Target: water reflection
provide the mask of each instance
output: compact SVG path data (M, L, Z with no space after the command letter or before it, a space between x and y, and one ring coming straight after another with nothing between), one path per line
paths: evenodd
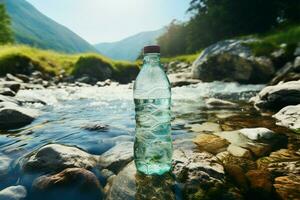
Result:
M135 199L138 200L160 200L164 199L171 200L176 200L175 181L173 174L167 173L163 175L155 175L149 176L137 172L136 177L136 190Z

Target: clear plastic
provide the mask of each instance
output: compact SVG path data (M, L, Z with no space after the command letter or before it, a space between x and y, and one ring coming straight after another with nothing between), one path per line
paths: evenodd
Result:
M163 174L171 169L172 163L172 154L173 150L171 132L171 113L170 109L171 105L171 89L169 80L160 63L160 54L156 53L149 53L144 56L144 61L143 66L134 84L134 97L136 116L136 131L134 147L134 156L136 167L138 171L148 175L155 174Z

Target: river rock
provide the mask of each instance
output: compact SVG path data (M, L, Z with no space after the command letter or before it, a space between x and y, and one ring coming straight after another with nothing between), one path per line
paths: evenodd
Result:
M272 77L274 73L274 69L271 60L267 58L259 57L254 57L252 54L251 49L244 44L245 43L250 42L245 40L225 40L214 44L204 49L200 55L193 64L192 69L192 77L206 82L217 81L215 80L226 81L236 81L242 83L265 83L269 81Z
M275 180L274 187L277 193L280 197L281 199L286 200L296 200L300 199L300 176L290 175L288 176L284 176L275 178Z
M300 129L300 104L299 104L295 106L289 106L282 108L279 112L272 116L277 119L277 123L275 124L287 127L291 129L298 130Z
M200 80L194 79L192 79L190 73L176 73L168 75L168 77L171 83L172 87L178 87L194 84L196 84L200 82Z
M19 106L13 103L6 102L2 102L1 104L0 102L0 129L12 129L19 128L26 125L30 124L39 114L38 110L33 109L25 108Z
M176 149L173 155L173 173L176 177L177 181L183 185L183 195L185 199L195 199L199 196L205 196L209 197L210 191L214 191L217 193L221 191L222 187L225 183L225 174L224 169L220 162L216 157L209 153L205 152L201 152L199 153L192 150Z
M28 155L23 159L22 164L22 168L26 171L35 171L50 172L62 170L66 168L69 168L73 167L89 169L95 167L97 163L98 157L90 154L78 148L59 144L49 144L40 148L36 151Z
M8 88L15 92L16 93L18 92L21 86L21 84L17 82L13 81L3 81L5 82L0 82L0 88Z
M24 83L28 83L30 80L30 79L27 75L23 74L16 74L15 77L17 77L17 78L22 80Z
M260 108L264 108L273 110L277 110L290 105L296 105L300 103L300 80L298 81L292 81L272 86L268 86L261 90L257 96L250 99L250 102L253 102L256 107Z
M281 149L279 150L271 153L269 156L261 158L257 160L258 167L261 169L266 169L270 172L275 176L282 176L290 174L300 175L300 151L296 152L292 150L285 149Z
M272 178L269 172L268 171L260 170L251 170L246 173L247 180L249 181L250 185L251 192L256 194L253 196L262 197L258 199L266 198L270 197L273 189Z
M8 171L10 164L12 160L8 157L4 155L0 154L0 178L3 174L4 176Z
M235 103L228 101L220 99L212 98L210 98L205 101L207 106L207 107L214 108L236 108L238 105Z
M240 157L247 158L251 159L252 157L252 155L250 151L244 148L242 148L238 146L231 144L230 144L227 149L228 152L234 156Z
M263 156L269 153L273 149L274 149L278 148L287 144L287 139L285 135L281 134L272 134L272 138L269 134L268 137L265 134L264 137L260 137L260 135L264 129L258 128L254 128L252 129L242 129L239 131L225 131L217 133L213 133L216 135L227 140L229 142L234 145L245 149L250 151L254 156L259 157ZM241 149L240 151L235 153L235 155L240 155ZM250 139L253 138L260 138L256 140L254 140ZM244 149L243 152L247 152Z
M12 81L20 83L24 83L22 82L24 81L15 76L9 73L7 73L6 76L6 80L8 81Z
M201 134L195 138L194 141L200 151L206 151L213 154L216 154L226 150L226 149L229 144L229 143L227 140L217 136L209 134Z
M84 125L82 128L89 131L93 131L106 132L109 130L109 126L105 124L96 123L92 123L90 124Z
M289 62L284 65L281 69L276 72L275 77L271 80L270 85L274 85L279 83L282 82L295 81L300 80L300 57L296 57L295 61L293 62Z
M133 143L131 142L124 142L118 144L101 155L101 159L100 164L101 167L106 168L110 170L115 173L117 173L130 162L132 161L133 157Z
M14 96L17 94L9 88L0 88L0 95L9 96L13 97Z
M11 186L4 189L0 191L0 200L20 200L26 197L27 193L26 188L24 186L18 185L16 186Z
M5 102L12 103L17 105L21 105L21 102L17 99L9 96L5 96L0 94L0 102Z
M68 168L57 174L38 177L33 183L33 190L34 196L40 196L41 199L70 199L74 200L89 199L93 199L98 200L103 199L103 190L96 176L91 172L83 168Z
M269 139L276 137L276 134L272 131L268 129L263 127L258 127L260 128L245 128L238 131L248 138L252 140Z
M188 125L185 127L190 128L190 130L197 133L206 132L218 132L222 131L221 126L219 124L211 122L205 122L201 124L196 124Z

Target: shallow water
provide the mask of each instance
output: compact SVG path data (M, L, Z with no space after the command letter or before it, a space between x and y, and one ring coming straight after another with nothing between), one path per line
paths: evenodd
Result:
M133 141L135 124L134 115L134 105L132 95L132 90L130 85L95 87L69 87L58 89L30 90L26 90L18 92L18 97L24 97L28 96L37 98L45 101L48 105L35 104L26 106L41 109L41 115L31 124L21 129L7 132L0 132L0 152L14 160L11 170L0 182L0 190L4 187L26 182L20 179L20 174L14 170L18 163L20 158L43 145L50 143L58 143L72 145L82 148L90 153L99 155L106 151L119 142ZM229 123L221 117L237 114L249 113L250 107L246 104L240 108L231 110L209 109L205 107L204 99L208 97L218 97L239 102L243 105L247 100L263 87L263 85L241 85L234 83L228 83L214 82L212 83L200 83L196 85L174 88L172 90L172 134L175 145L184 145L184 140L195 137L195 134L189 131L188 124L192 124L210 121L221 123L225 130L231 127ZM93 123L107 125L109 128L102 131L92 131L82 128ZM270 116L265 120L271 121ZM255 110L252 115L255 117ZM251 119L251 114L247 114Z

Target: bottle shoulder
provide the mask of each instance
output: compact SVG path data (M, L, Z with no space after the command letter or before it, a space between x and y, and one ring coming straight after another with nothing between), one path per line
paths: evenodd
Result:
M137 98L170 98L171 96L171 88L169 80L166 74L163 69L159 66L143 66L143 67L139 74L138 75L134 84L134 97Z

